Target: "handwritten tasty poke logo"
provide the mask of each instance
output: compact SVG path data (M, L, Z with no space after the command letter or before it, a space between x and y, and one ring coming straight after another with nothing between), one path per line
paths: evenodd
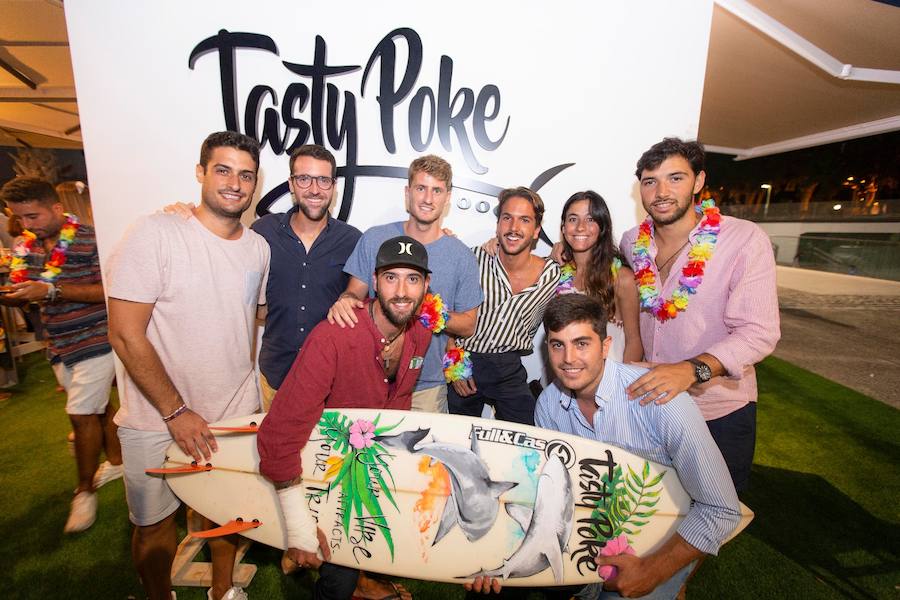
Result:
M542 439L532 437L522 432L500 428L485 428L476 425L473 426L469 438L475 436L479 441L492 442L511 445L538 450L544 450L547 445L547 441Z
M352 75L362 70L358 91L359 99L375 90L382 142L387 153L396 154L395 120L406 120L409 146L417 152L430 150L435 137L446 152L458 148L472 174L483 175L489 172L478 153L496 151L506 139L512 117L502 115L501 91L496 84L484 84L478 90L463 86L454 89L454 60L443 54L439 61L437 90L416 84L423 70L423 42L413 29L402 27L389 32L376 45L365 64L331 65L326 63L327 45L323 36L316 36L312 63L308 64L280 61L284 68L299 78L279 92L264 83L254 85L242 100L238 95L238 83L245 87L239 56L261 51L280 57L277 45L271 37L258 33L221 31L195 45L189 56L189 68L194 69L201 56L218 53L222 104L226 129L242 131L281 156L310 141L345 153L345 164L337 169L337 175L345 180L338 219L346 221L350 215L357 177L407 178L407 167L358 164L359 137L357 92L351 91ZM504 187L462 177L454 177L454 187L496 197ZM264 194L257 206L257 214L262 215L290 189L286 180ZM573 163L566 163L544 171L529 186L536 190ZM483 213L489 209L482 200L475 208Z

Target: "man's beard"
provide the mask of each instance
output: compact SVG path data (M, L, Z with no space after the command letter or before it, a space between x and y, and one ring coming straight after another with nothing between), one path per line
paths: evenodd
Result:
M390 323L396 327L401 328L405 327L410 320L414 318L423 300L424 296L417 301L407 316L403 316L396 313L391 305L391 301L401 301L405 302L412 301L412 298L404 297L395 297L388 300L383 298L379 295L377 298L380 306L383 313Z

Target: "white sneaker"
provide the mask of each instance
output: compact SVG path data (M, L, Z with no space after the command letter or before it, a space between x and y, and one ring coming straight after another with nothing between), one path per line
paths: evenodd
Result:
M94 475L93 484L95 490L109 482L123 477L124 469L123 464L113 465L108 461L104 461L98 468Z
M248 595L242 590L244 589L234 586L233 585L220 600L248 600ZM207 593L208 600L214 600L212 593L212 588L210 588Z
M72 501L70 514L64 528L64 533L75 533L85 531L95 523L97 507L97 499L96 494L89 491L83 491L75 495Z

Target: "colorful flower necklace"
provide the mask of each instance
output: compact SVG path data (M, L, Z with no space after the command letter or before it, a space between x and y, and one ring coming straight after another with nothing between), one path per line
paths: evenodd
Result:
M713 254L720 229L720 212L711 198L700 203L697 210L703 214L695 240L688 253L688 262L682 269L678 287L673 293L671 299L665 300L660 298L649 250L653 232L652 218L648 217L639 227L639 232L632 251L632 264L635 271L635 278L638 284L641 307L648 310L661 322L677 317L679 311L683 311L687 308L690 295L695 294L702 281L706 264Z
M556 295L561 295L578 292L574 285L574 281L577 268L574 262L569 262L561 267L559 281L555 291ZM615 257L611 260L610 269L614 281L618 275L619 270L622 266L622 262L619 258Z
M60 274L62 265L66 262L67 250L74 239L78 228L78 219L73 214L65 213L66 221L61 228L58 241L44 265L44 270L40 275L40 279L46 282L51 282ZM16 244L10 266L9 280L13 283L21 283L28 280L28 263L27 259L38 237L28 229L22 232L20 241Z

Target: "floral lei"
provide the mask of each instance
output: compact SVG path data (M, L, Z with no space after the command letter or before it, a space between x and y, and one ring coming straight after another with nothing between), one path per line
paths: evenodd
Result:
M440 294L427 293L422 303L419 320L424 327L434 333L439 333L444 330L449 319L449 313L444 304Z
M58 241L44 265L45 270L40 274L40 279L46 282L52 282L61 272L61 267L66 261L67 250L74 239L78 228L78 219L73 214L65 213L66 221L61 228ZM20 241L15 246L10 266L9 280L13 283L21 283L29 280L28 273L28 264L27 257L31 252L37 237L33 232L26 230L22 233Z
M648 310L661 322L677 317L679 311L683 311L687 308L690 295L695 294L702 281L706 264L713 254L720 229L720 212L712 199L702 201L697 210L703 214L696 238L689 251L687 264L683 267L679 282L679 286L673 293L671 299L665 301L660 297L649 251L650 244L653 234L652 218L648 217L640 226L638 235L633 248L632 261L639 290L641 308Z
M449 383L459 380L471 378L473 365L469 352L459 347L450 349L443 357L442 363L445 380Z
M561 267L559 282L555 291L556 295L562 295L576 292L574 285L574 280L577 268L574 262L569 262ZM615 257L611 260L610 269L613 279L617 277L619 270L622 266L622 262L619 258Z

